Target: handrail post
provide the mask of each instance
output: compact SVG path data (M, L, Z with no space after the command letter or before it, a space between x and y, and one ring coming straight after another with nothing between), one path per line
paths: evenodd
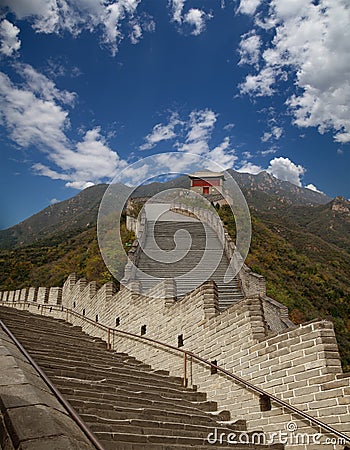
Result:
M191 354L190 356L190 385L192 388L193 384L193 358Z
M109 351L111 348L110 333L110 328L108 328L107 333L107 347Z
M187 354L185 351L184 356L184 372L183 383L184 387L187 387Z

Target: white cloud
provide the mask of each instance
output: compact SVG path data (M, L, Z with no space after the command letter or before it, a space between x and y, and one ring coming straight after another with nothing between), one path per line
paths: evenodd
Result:
M68 182L66 183L66 187L79 190L82 190L95 185L94 184L93 182L77 181L73 181L75 182Z
M262 0L241 0L238 10L240 13L249 15L253 15L260 4L261 4Z
M1 109L0 123L8 129L11 138L18 146L27 148L32 146L42 151L45 155L49 164L37 163L33 165L34 172L53 179L66 181L66 186L80 189L113 177L117 170L126 166L126 162L120 159L117 153L109 148L108 144L99 127L88 130L81 141L76 144L65 135L70 126L68 113L61 105L71 99L68 93L59 91L52 82L29 66L17 65L18 70L25 69L21 72L26 82L21 85L15 85L8 76L0 72L0 103Z
M79 35L84 30L91 32L102 30L101 42L109 48L114 56L118 50L118 46L124 37L121 27L122 23L127 23L131 29L130 38L134 43L142 37L142 30L141 19L136 16L136 9L142 0L112 0L107 2L103 0L78 0L73 2L68 0L35 0L3 0L2 5L15 14L18 19L30 19L36 32L49 34L54 33L68 32L75 36Z
M265 156L271 154L275 154L277 152L278 148L276 146L272 146L272 147L266 150L260 152L262 156Z
M182 23L182 14L185 3L185 0L173 0L169 2L171 6L172 10L172 20L180 24Z
M206 156L214 161L218 164L225 169L232 168L238 158L235 154L235 150L231 148L230 140L229 137L226 137L221 144L216 147L208 152Z
M276 157L270 161L270 164L267 170L267 172L271 174L277 178L284 181L288 181L298 186L302 187L301 178L307 170L303 166L294 164L289 158L280 157Z
M191 34L196 36L202 33L205 28L206 20L211 17L209 16L201 10L195 8L191 8L185 16L183 20L184 23L188 23L190 25L194 28Z
M55 198L52 198L50 201L50 205L52 205L56 204L60 202L61 201Z
M31 145L48 147L56 151L60 151L65 148L67 141L64 131L69 125L68 113L59 105L53 101L49 101L38 97L31 91L27 88L21 88L14 85L8 77L8 76L0 72L0 93L1 115L2 122L9 130L11 139L21 146L26 147Z
M189 9L185 14L184 12L185 0L170 0L169 3L172 13L172 21L176 23L180 26L184 24L190 25L192 29L191 34L197 36L201 34L205 29L206 21L212 18L212 15L206 13L202 10L197 8L193 8Z
M232 130L235 126L235 124L233 123L227 123L229 124L225 125L223 129L226 131L228 131Z
M136 22L132 24L132 30L130 34L130 39L132 43L134 45L138 43L142 37L142 29L140 24Z
M263 142L267 142L273 140L279 140L283 134L283 128L276 126L272 126L271 130L268 132L264 132L264 134L261 138L262 143Z
M250 162L243 162L243 163L239 169L237 169L237 172L243 173L247 173L255 175L263 171L264 169L261 167Z
M18 73L21 73L21 76L25 79L25 83L29 91L36 95L44 100L52 101L57 100L62 103L68 105L73 106L76 98L76 93L64 90L60 90L56 87L55 83L44 75L35 70L33 67L27 64L17 64L16 68Z
M191 156L182 154L186 152L193 155L199 155L214 161L224 168L232 168L237 158L228 136L224 137L221 143L214 148L210 146L210 142L217 120L217 114L213 111L209 109L191 111L187 119L180 119L178 113L173 113L168 123L164 124L160 123L154 126L152 132L145 137L146 143L139 148L142 150L152 148L161 142L177 138L173 145L178 151L172 158L174 166L178 169L189 166L188 157L191 161ZM165 156L159 156L159 161L165 164L166 162L161 159L170 157L167 153ZM178 130L174 131L177 125ZM169 169L173 168L170 164Z
M217 120L217 115L213 111L209 109L197 111L192 111L190 114L190 128L187 137L186 142L195 142L201 140L206 140L211 134L214 128L215 124Z
M260 52L261 69L256 74L248 74L245 80L240 86L241 93L249 94L254 96L271 95L275 92L278 81L289 78L294 80L295 92L285 101L294 117L294 124L300 127L317 127L320 133L333 130L335 142L344 143L350 142L350 8L347 0L318 0L300 0L288 1L270 0L267 7L261 8L255 22L254 31L258 25L263 28L261 35L266 41ZM255 2L245 1L239 12L252 13ZM267 37L265 30L267 26L274 29Z
M178 125L182 122L178 119L178 115L174 113L171 116L169 123L165 125L160 123L154 126L152 132L145 137L146 143L140 146L140 150L147 150L152 148L160 142L172 139L176 137L175 128Z
M258 96L271 96L274 92L273 86L275 83L278 72L274 69L270 67L265 67L256 75L247 74L244 82L239 85L240 91L243 94L248 94Z
M244 34L241 38L238 51L239 51L240 57L239 65L248 64L258 66L260 55L261 39L256 33L254 29L251 32Z
M309 184L304 187L315 192L322 193L323 195L323 192L318 189L317 188L316 186L312 184Z
M19 40L18 36L20 29L7 20L5 19L0 22L0 44L1 42L0 51L1 53L7 56L11 56L19 50L21 45L21 41Z

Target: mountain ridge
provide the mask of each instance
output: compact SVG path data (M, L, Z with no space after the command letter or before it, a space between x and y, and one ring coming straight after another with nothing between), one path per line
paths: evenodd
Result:
M0 248L8 249L24 245L28 245L51 239L55 234L60 233L68 237L73 236L78 230L82 231L96 224L98 208L104 194L108 186L107 184L99 184L85 189L69 199L51 205L19 223L5 230L0 230ZM332 199L325 195L296 186L288 182L279 180L266 172L262 172L258 175L242 174L232 170L227 170L235 179L245 195L250 206L255 207L254 197L261 191L270 196L271 207L277 207L296 204L305 205L325 204ZM137 187L132 193L131 197L147 197L152 196L165 189L177 188L190 188L190 182L188 176L181 176L166 182L155 182ZM256 202L261 206L261 201Z

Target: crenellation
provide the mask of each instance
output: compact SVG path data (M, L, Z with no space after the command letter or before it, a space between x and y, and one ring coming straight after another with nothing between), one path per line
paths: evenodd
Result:
M27 300L29 302L36 302L37 300L38 289L34 287L30 287L29 289L28 287L28 291Z
M58 287L53 287L49 289L48 299L48 303L52 305L60 305L62 301L62 288Z
M28 297L28 289L26 288L22 288L24 289L21 289L19 301L22 302L26 302Z
M50 288L44 287L39 287L37 293L37 302L40 303L48 303L48 300Z

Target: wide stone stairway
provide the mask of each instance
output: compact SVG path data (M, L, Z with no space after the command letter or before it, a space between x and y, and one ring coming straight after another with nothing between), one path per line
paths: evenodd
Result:
M141 284L144 293L157 283L152 277L163 278L176 278L176 295L180 297L189 292L208 279L213 279L217 283L219 298L219 308L222 310L244 298L237 277L227 283L223 280L228 267L228 260L222 249L222 246L216 233L211 227L197 220L169 211L156 221L148 220L144 247L145 251L141 252L137 266L143 271L136 278ZM189 249L186 254L182 257L188 247L188 236L182 230L189 233L192 241ZM172 262L175 258L178 254L178 261ZM169 260L167 261L166 251L169 255ZM174 236L176 240L177 246L175 246ZM210 268L214 269L212 274Z
M0 318L75 409L106 449L168 449L213 448L207 441L207 436L217 428L219 433L238 432L244 430L244 420L231 424L228 411L218 412L216 403L206 399L206 394L195 390L182 387L182 379L169 376L167 372L154 370L149 366L123 353L107 350L106 345L102 340L88 336L77 327L60 320L37 315L7 307L0 307ZM250 449L283 449L281 445L268 446L235 444L237 450ZM232 448L232 446L219 444L219 448Z

